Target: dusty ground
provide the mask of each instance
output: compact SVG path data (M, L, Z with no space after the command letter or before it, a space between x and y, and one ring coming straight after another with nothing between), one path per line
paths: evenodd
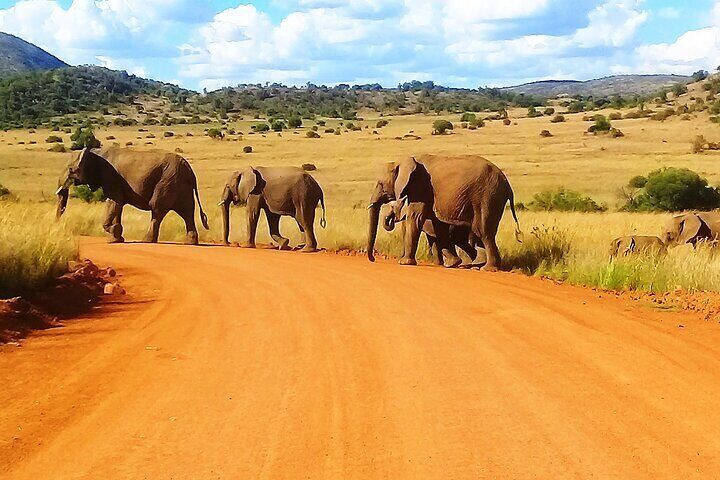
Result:
M87 318L39 334L20 347L2 347L0 357L0 477L10 479L53 479L410 478L713 478L720 475L719 345L720 331L716 322L701 322L679 314L658 312L595 292L511 274L448 271L432 267L404 268L389 262L370 264L362 258L323 254L169 245L108 245L94 241L83 245L83 253L100 264L116 266L130 294Z

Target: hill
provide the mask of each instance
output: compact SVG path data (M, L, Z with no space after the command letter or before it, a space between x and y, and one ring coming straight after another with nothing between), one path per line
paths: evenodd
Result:
M501 91L509 93L531 95L544 98L553 98L559 95L579 96L607 96L618 95L622 96L639 95L643 96L653 94L664 88L670 87L676 84L687 84L693 81L693 77L676 75L619 75L584 81L562 80L553 80L533 82L516 86L500 88Z
M23 72L54 69L68 67L69 65L52 55L38 47L17 37L6 33L0 32L0 76L5 76Z

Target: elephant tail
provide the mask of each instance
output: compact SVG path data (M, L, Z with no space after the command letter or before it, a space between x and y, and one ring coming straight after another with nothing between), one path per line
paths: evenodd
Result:
M319 201L320 204L322 209L322 216L320 222L320 226L324 229L325 229L327 225L326 216L326 211L324 199L324 194L321 193Z
M515 222L516 226L514 234L517 242L522 243L524 235L520 228L518 218L516 212L514 197L514 193L512 189L508 183L509 199L510 207L513 218Z
M203 209L200 199L198 189L196 184L193 188L196 199L197 200L200 212L201 221L203 225L203 226L206 230L210 230L210 228L208 222L208 218Z

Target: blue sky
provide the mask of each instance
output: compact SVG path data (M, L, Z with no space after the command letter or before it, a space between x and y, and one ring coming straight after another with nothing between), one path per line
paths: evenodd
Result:
M380 83L387 86L414 79L431 80L447 85L470 87L506 85L541 79L556 78L586 79L621 73L691 73L699 68L712 69L720 65L720 0L254 0L0 0L0 30L20 36L72 64L97 64L179 84L192 89L212 89L227 85L277 81L290 84L319 83Z

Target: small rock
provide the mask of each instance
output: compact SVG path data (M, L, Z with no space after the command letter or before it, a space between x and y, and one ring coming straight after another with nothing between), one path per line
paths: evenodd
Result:
M125 292L123 288L119 285L115 283L107 283L104 287L103 293L106 295L121 295L125 294Z

